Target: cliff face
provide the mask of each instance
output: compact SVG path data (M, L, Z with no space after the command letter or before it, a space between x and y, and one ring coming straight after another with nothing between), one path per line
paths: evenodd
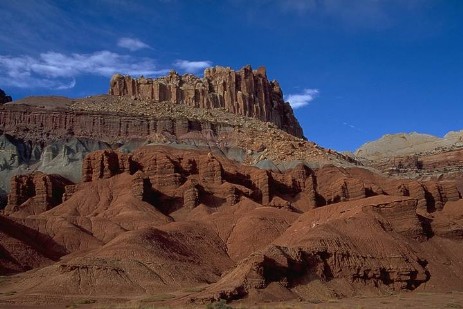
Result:
M41 172L36 172L32 174L15 176L11 178L11 190L8 199L8 203L5 209L5 213L20 213L25 215L41 213L54 207L62 202L63 195L65 191L65 186L72 183L59 175L48 175Z
M5 204L6 194L9 190L9 179L14 175L27 173L29 166L49 174L58 174L77 183L81 180L80 168L85 155L91 151L121 146L121 151L131 151L145 143L176 144L180 147L195 148L207 147L212 153L222 154L232 159L251 165L259 164L264 168L285 170L292 165L274 165L289 161L344 163L347 159L337 154L323 149L312 143L279 130L272 124L226 112L221 109L206 110L179 104L178 105L158 103L154 104L145 101L122 97L105 95L72 101L54 97L31 98L0 106L0 142L0 161L4 163L0 168L0 209Z
M167 76L155 79L143 78L135 79L129 76L115 75L111 78L109 94L120 96L128 95L138 99L151 100L158 102L168 101L177 104L183 104L194 107L210 108L223 108L229 112L236 114L255 118L273 123L283 130L298 137L303 137L303 132L289 104L284 102L282 91L277 81L268 81L266 71L263 67L253 71L249 65L237 71L223 67L207 68L204 72L204 78L199 78L190 74L180 75L175 72L170 72Z
M111 142L121 139L125 140L132 139L143 139L153 134L161 133L176 136L180 136L192 131L197 132L209 132L216 133L222 129L232 128L224 124L214 124L203 121L198 121L181 118L176 119L167 117L160 118L136 116L131 116L113 113L95 112L83 112L64 110L49 111L38 108L30 108L18 109L9 108L7 109L0 109L0 130L19 138L25 138L33 140L40 140L46 138L62 138L68 136L74 136L90 138Z
M420 212L430 212L441 210L447 201L456 201L461 198L461 194L453 181L421 181L401 179L389 179L360 168L345 168L326 166L314 171L301 164L283 173L261 170L254 167L239 165L222 157L216 157L210 153L191 150L180 150L164 146L146 146L136 150L131 154L110 150L93 151L84 158L82 166L82 181L86 183L111 178L123 172L134 176L128 185L135 197L153 204L163 201L162 212L169 214L183 207L191 209L200 204L219 204L224 203L231 206L244 199L252 200L258 204L300 212L305 212L314 208L346 201L362 199L378 195L404 196L416 200L416 210ZM11 178L11 191L6 212L40 213L60 204L62 200L69 200L75 192L79 191L82 184L75 185L59 176L37 172L33 174L15 176ZM299 195L300 200L287 197Z
M85 157L82 168L82 178L85 183L102 179L107 179L124 172L136 175L131 186L134 195L140 198L148 198L155 192L167 199L171 205L176 197L183 195L183 202L196 204L190 208L202 203L208 203L208 198L204 199L206 191L218 196L231 205L244 198L252 199L257 203L274 207L296 209L301 212L314 208L344 201L361 199L377 195L407 196L416 200L419 211L430 211L441 210L446 202L459 200L461 195L454 182L422 181L400 179L389 179L360 168L347 169L331 166L326 166L314 171L301 164L283 173L262 170L246 166L238 166L226 159L202 152L189 150L176 150L169 147L149 146L137 149L131 155L110 150L95 151ZM303 194L305 199L303 203L281 199L283 193L295 195ZM179 204L172 208L175 210L186 205L179 199ZM164 209L169 213L174 210Z

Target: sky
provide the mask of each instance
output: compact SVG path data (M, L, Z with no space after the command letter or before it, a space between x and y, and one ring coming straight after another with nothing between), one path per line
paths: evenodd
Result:
M279 81L286 99L290 102L307 138L325 147L337 150L354 150L365 143L379 138L383 135L404 132L418 132L442 136L450 130L463 130L463 0L183 0L79 0L26 0L16 1L0 0L0 88L15 99L33 95L58 95L78 97L107 93L110 76L115 73L149 77L161 76L173 69L180 73L194 73L202 76L205 67L219 65L239 69L249 63L254 69L265 65L268 77Z

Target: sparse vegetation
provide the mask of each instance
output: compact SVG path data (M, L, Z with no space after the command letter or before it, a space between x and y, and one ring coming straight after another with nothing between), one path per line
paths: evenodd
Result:
M322 303L322 301L318 299L310 299L306 301L312 304L318 304Z
M219 301L211 303L206 306L206 309L233 309L233 307L229 306L226 301L227 300L221 299Z
M96 300L94 299L79 299L74 301L70 304L66 305L66 308L77 308L81 305L84 305L96 303Z
M80 299L82 300L78 300L74 303L79 305L84 304L91 304L96 302L96 300L92 299Z

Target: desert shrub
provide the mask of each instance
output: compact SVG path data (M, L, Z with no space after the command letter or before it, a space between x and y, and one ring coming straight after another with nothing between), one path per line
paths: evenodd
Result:
M224 299L220 299L219 301L211 303L206 306L206 309L233 309L233 307L229 306Z

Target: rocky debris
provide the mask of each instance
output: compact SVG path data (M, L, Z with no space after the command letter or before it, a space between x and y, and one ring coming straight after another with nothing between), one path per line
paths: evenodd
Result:
M1 89L0 90L0 104L2 104L7 103L12 101L12 97L11 96L7 96L5 92Z
M268 81L265 67L254 70L248 65L239 70L235 71L228 67L214 67L205 69L203 79L190 74L180 75L173 71L164 77L154 79L141 77L136 79L118 74L114 75L111 80L109 94L119 96L127 96L138 99L156 102L170 102L174 104L180 104L208 109L223 108L228 112L257 119L275 124L279 128L297 137L303 137L302 129L295 117L289 103L284 102L282 91L277 81Z
M65 191L65 186L70 185L70 181L58 175L47 175L41 172L35 172L28 175L20 175L12 177L10 186L11 190L8 196L8 203L5 209L5 213L12 213L24 215L38 214L46 211L62 203L63 195Z

